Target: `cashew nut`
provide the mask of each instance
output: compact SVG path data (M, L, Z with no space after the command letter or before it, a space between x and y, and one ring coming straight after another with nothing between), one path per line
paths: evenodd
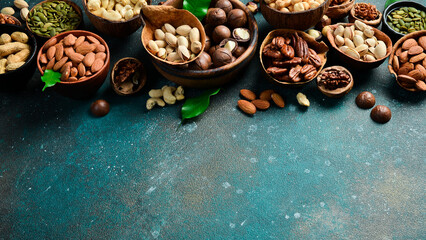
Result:
M158 98L149 98L146 103L146 106L147 110L151 110L155 105L157 105L161 107L164 107L165 106L165 102L162 99Z
M182 86L179 86L176 90L174 94L174 95L178 101L183 100L185 98L184 94L184 90Z
M104 11L102 14L103 18L104 18L111 21L120 21L122 17L120 13L117 12L112 10L107 10L109 11Z
M160 89L153 89L148 92L150 93L148 93L151 98L161 98L163 95L163 91Z
M163 93L163 97L164 101L168 104L175 104L176 100L176 98L173 94L173 93L176 89L175 87L171 87L166 85L162 89Z

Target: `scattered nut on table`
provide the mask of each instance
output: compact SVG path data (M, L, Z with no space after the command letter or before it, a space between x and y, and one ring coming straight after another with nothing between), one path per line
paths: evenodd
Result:
M152 109L156 106L164 107L166 104L172 105L176 103L176 101L180 101L184 99L185 99L184 92L184 90L182 86L174 87L166 85L159 89L151 89L148 94L151 97L146 101L146 106L147 110L151 110Z

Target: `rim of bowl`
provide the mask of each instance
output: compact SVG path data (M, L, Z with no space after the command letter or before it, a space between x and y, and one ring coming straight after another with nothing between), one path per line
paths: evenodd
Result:
M92 79L97 76L101 74L101 73L109 62L110 62L110 53L109 48L105 40L98 35L94 33L88 31L82 30L71 30L54 36L47 41L41 46L36 59L37 63L37 67L41 75L45 74L44 73L41 68L39 60L44 48L46 44L50 39L62 37L64 35L72 34L76 32L80 32L86 34L83 36L92 36L96 38L98 40L105 46L106 50L106 58L104 64L104 66L96 73L90 76L85 79L72 82L61 81L59 84L63 84L68 85L84 82Z
M324 5L328 2L332 1L330 0L326 0L321 4L317 7L313 9L303 10L305 11L291 12L282 12L276 9L272 8L267 4L263 1L265 0L259 0L263 2L261 3L267 6L266 7L278 13L292 15L294 15L302 13L307 13L312 12L318 9ZM353 1L355 0L351 0L349 1ZM330 5L329 6L330 8Z
M339 49L335 43L334 41L332 44L330 40L329 40L329 36L332 37L333 35L332 31L328 31L327 34L327 38L329 41L331 46L337 51L342 54L356 61L364 63L377 63L377 62L385 60L389 56L392 51L392 50L388 52L387 53L383 58L377 59L374 61L362 61L358 59L356 59L349 55L343 52ZM391 49L393 48L392 41L387 34L374 27L370 26L372 28L379 32L383 33L386 38L390 41L391 45L390 44ZM336 24L330 25L330 27L336 27L335 28L339 25L350 26L355 24L353 23L338 23ZM386 49L390 48L389 47L387 44ZM332 28L331 28L331 30L335 30Z
M61 1L65 2L71 6L73 8L74 8L79 16L79 22L76 28L76 29L66 31L55 35L56 36L63 33L76 30L80 26L83 21L83 16L81 8L74 2L70 0L45 0L43 1L38 3L31 8L25 20L25 26L35 35L42 38L46 39L50 39L52 37L44 36L40 35L36 33L29 27L28 22L29 13L33 12L35 8L37 6L47 2L57 1Z
M127 23L133 21L138 18L141 18L143 22L143 20L141 16L141 14L136 15L130 19L125 21L111 21L109 20L95 15L91 12L89 10L87 7L87 1L89 0L82 0L82 4L85 11L87 15L88 14L89 14L94 17L98 19L100 19L109 23ZM151 5L151 0L146 0L147 4L150 5Z
M28 65L35 56L37 51L37 42L35 37L33 33L24 27L13 24L2 24L0 25L13 26L15 27L21 31L26 33L33 41L35 43L30 47L35 47L30 55L30 56L25 63L25 64L20 67L19 68L9 72L2 74L2 76L6 76L19 70L22 70L22 68ZM37 62L37 59L36 60Z
M165 63L159 61L155 59L155 64L161 64L161 68L171 69L172 72L177 72L180 76L200 77L204 77L207 73L210 75L223 74L227 71L232 71L233 68L241 63L247 59L251 54L246 50L241 56L237 58L237 60L231 63L218 68L203 70L181 69L175 66L171 66ZM250 19L250 23L253 23L252 29L253 27L252 34L253 34L248 46L247 45L247 49L251 47L253 48L253 52L255 52L257 46L256 41L258 38L259 33L258 32L258 26L256 21L253 15L247 8L243 3L238 0L229 0L239 6L239 8L245 11L248 15ZM250 25L249 28L251 31Z
M397 2L390 4L383 12L383 22L392 33L397 35L398 36L402 37L407 35L411 33L403 34L398 32L391 28L387 22L387 17L393 10L399 6L402 7L409 7L403 4L410 4L415 5L417 9L423 9L420 11L425 11L426 13L426 6L424 6L416 2L410 1L397 1Z
M363 22L367 24L367 25L371 24L373 25L380 24L380 23L382 20L383 15L382 12L377 9L377 6L376 9L379 13L379 18L372 20L365 20L360 18L355 15L355 6L361 3L365 3L363 2L357 2L359 3L355 3L353 7L351 9L349 13L355 20L358 20ZM378 21L379 19L379 22L377 23L374 21ZM374 6L376 6L375 4Z
M345 6L350 4L356 1L354 0L349 0L349 1L343 4L333 6L329 6L329 10L330 8L333 9L340 8L341 7L345 7Z

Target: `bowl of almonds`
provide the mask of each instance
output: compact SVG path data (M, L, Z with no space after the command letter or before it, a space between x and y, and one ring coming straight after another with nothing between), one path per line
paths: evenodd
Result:
M94 94L100 87L103 83L109 71L110 59L110 54L108 46L104 40L99 36L91 32L79 30L74 30L57 35L48 40L39 50L37 58L37 65L41 74L44 75L45 70L52 70L61 73L60 82L53 86L54 90L65 96L73 98L85 98Z
M426 91L426 30L421 31L417 31L406 35L396 42L391 53L388 68L391 74L395 75L398 85L407 90L412 92L421 91Z

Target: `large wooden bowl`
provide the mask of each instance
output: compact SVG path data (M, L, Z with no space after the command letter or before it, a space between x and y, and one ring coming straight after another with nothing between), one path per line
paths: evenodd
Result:
M374 20L365 20L360 18L355 15L355 6L360 3L356 3L351 9L349 13L348 19L350 23L354 23L356 19L370 26L374 27L378 27L380 24L382 20L382 14L378 9L379 16Z
M330 0L326 0L317 8L299 12L282 12L276 9L270 7L266 4L264 0L260 0L260 10L263 16L267 22L275 28L305 30L313 26L318 23L327 10L329 6Z
M355 0L348 0L342 4L333 6L329 6L328 11L327 9L326 15L332 19L339 19L343 18L347 16L354 5L355 4Z
M394 57L396 53L396 50L401 46L404 41L410 38L413 38L417 40L418 38L422 36L426 36L426 30L421 30L423 31L418 31L410 33L399 39L394 45L390 54L390 56L388 64L388 69L390 73L394 75L399 86L408 91L415 92L420 91L416 88L408 88L400 83L398 80L397 74L393 67L392 63L393 61L392 60Z
M94 25L96 29L102 33L115 37L125 37L135 32L140 28L142 24L142 20L139 14L130 19L126 21L111 21L95 15L91 13L87 7L87 0L82 0L84 10L90 21ZM147 3L150 4L152 0L146 0Z
M50 39L56 38L58 42L70 33L77 37L82 36L92 36L99 40L101 44L105 46L106 52L106 57L104 66L96 73L84 79L73 82L60 82L53 86L53 89L62 95L68 97L77 99L86 98L92 96L102 85L107 76L109 71L110 61L110 52L107 43L99 36L91 32L80 30L74 30L58 34ZM44 72L40 64L40 58L43 52L43 50L48 42L46 42L40 49L37 56L37 65L39 72L43 75Z
M240 79L239 74L240 72L250 61L254 57L258 40L258 26L252 14L240 0L230 0L234 7L241 9L248 15L248 27L251 32L251 39L247 44L247 50L238 58L233 62L224 66L217 68L205 70L193 70L183 67L172 66L157 60L153 58L153 63L156 69L166 78L171 81L183 86L195 88L209 88L218 87L235 80ZM169 0L164 4L178 8L182 8L183 0Z
M348 26L355 25L352 23L339 23L341 24L330 25L331 31L327 31L327 37L332 47L336 52L341 61L345 63L349 67L358 69L363 70L372 69L377 67L381 65L390 54L392 50L392 42L390 38L384 33L376 28L372 27L373 31L374 31L374 35L377 39L382 41L386 44L387 48L386 50L387 54L382 58L378 59L374 61L364 61L356 59L342 52L337 46L335 42L335 39L333 35L333 31L338 27L338 25Z
M267 77L269 81L275 84L288 87L299 87L303 86L307 84L317 77L323 68L326 63L327 59L327 55L328 49L327 45L323 42L318 42L313 38L305 32L296 30L288 29L278 29L270 32L266 37L262 43L260 49L259 55L262 68ZM264 47L272 41L272 39L278 36L288 36L294 33L296 33L307 42L309 47L316 51L321 60L322 66L317 70L317 74L312 79L307 81L293 82L288 82L280 81L274 78L274 77L267 73L263 58L263 54L262 54Z

